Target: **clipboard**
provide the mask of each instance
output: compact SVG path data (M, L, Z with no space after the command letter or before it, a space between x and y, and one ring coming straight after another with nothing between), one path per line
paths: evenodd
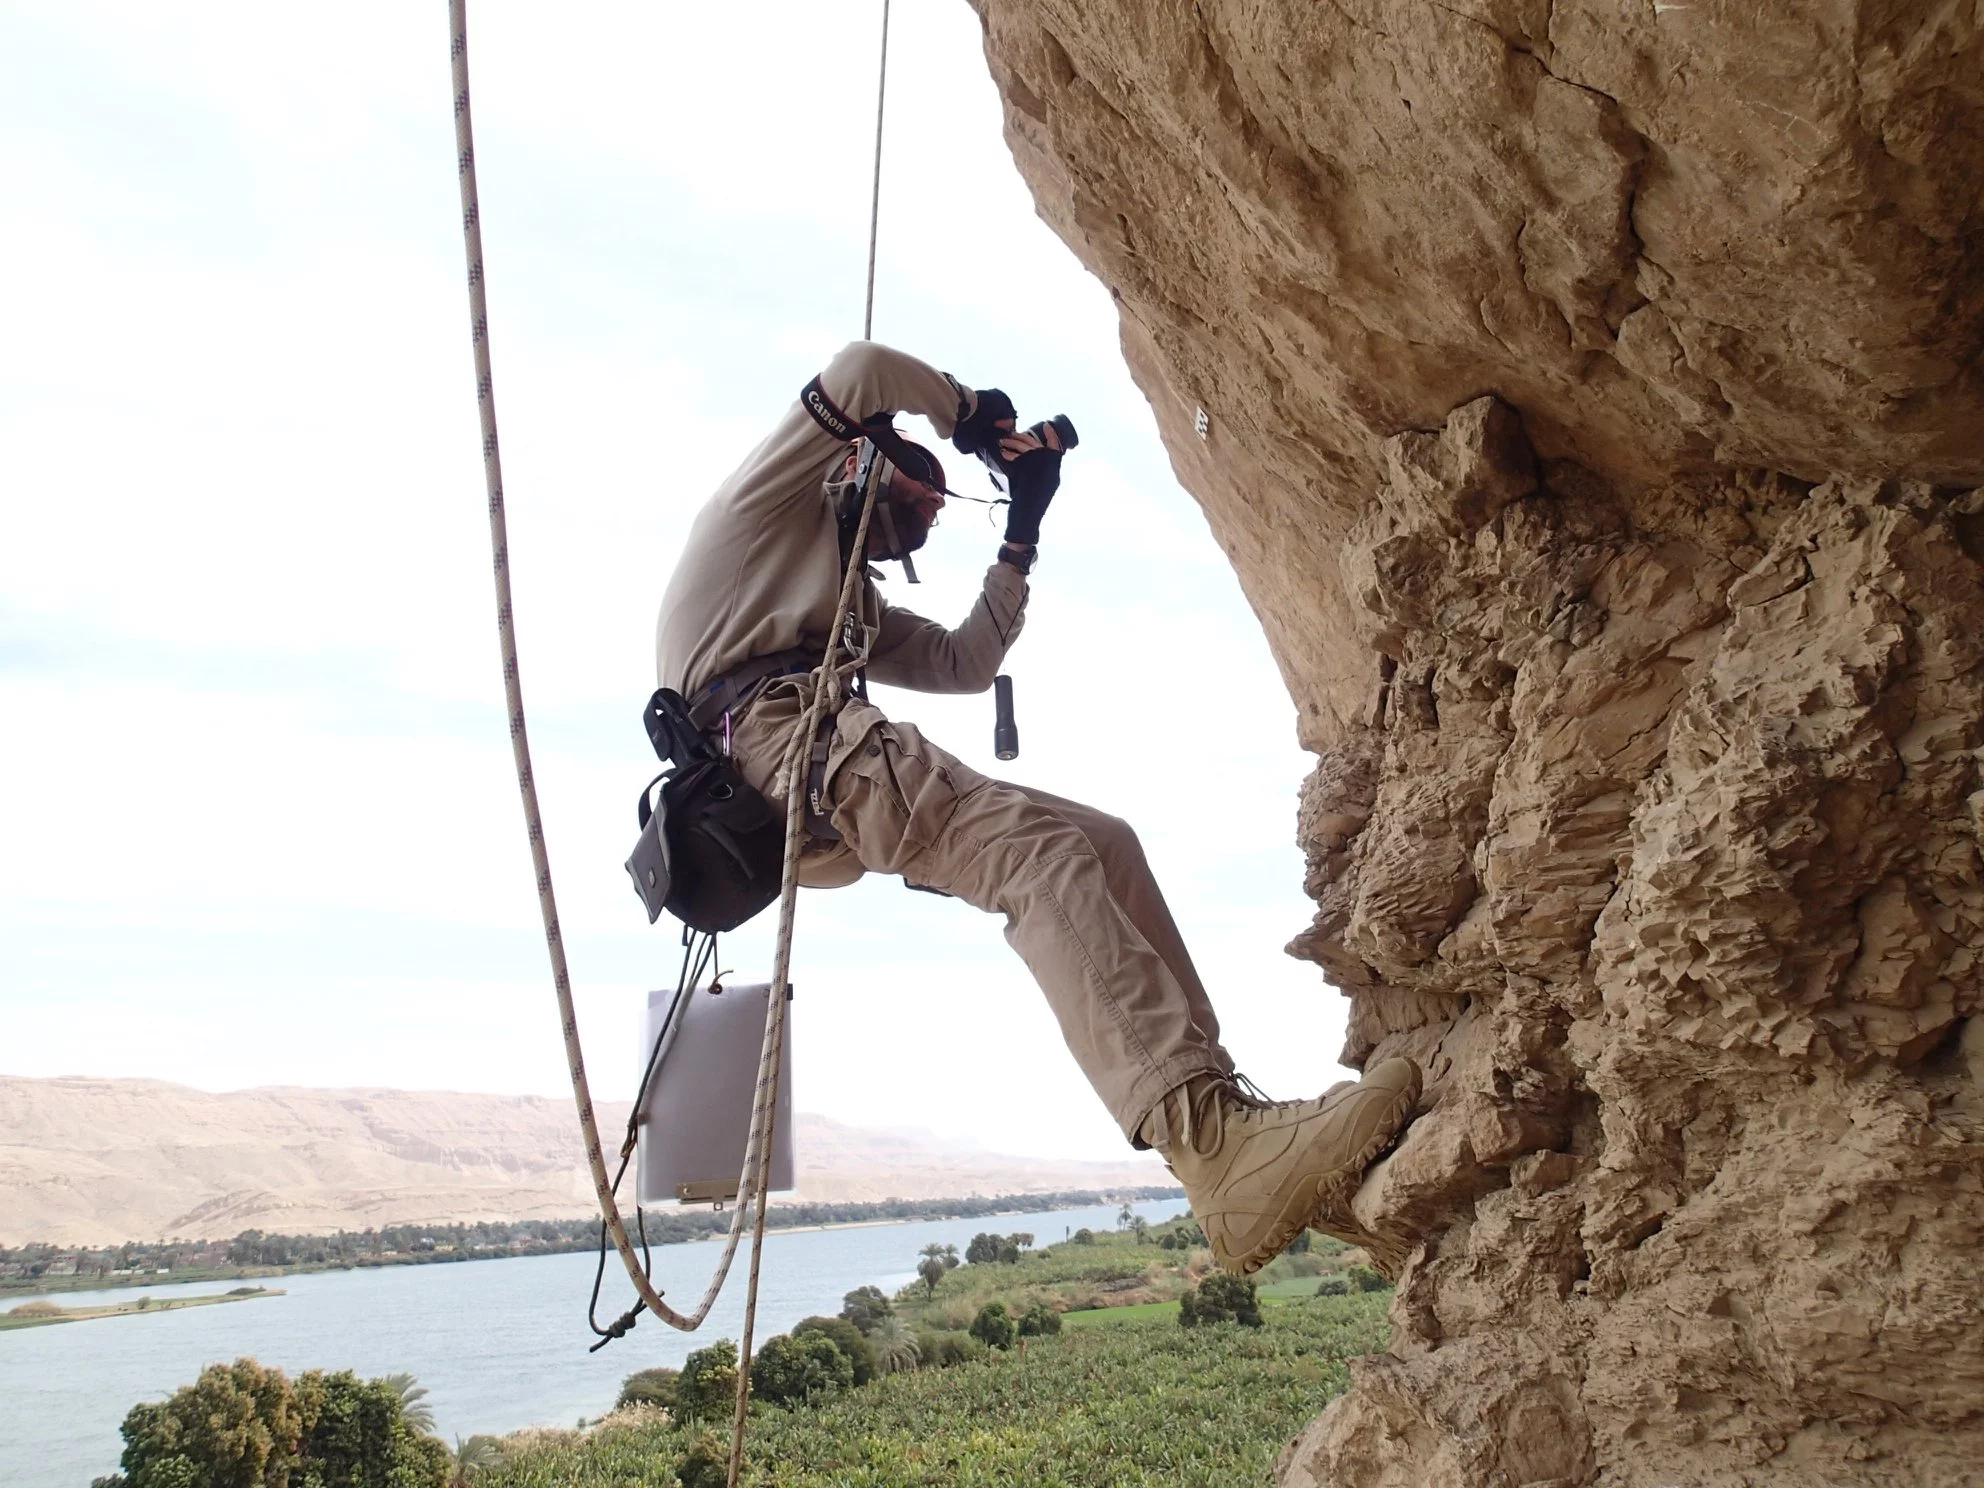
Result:
M677 1016L668 1018L678 995L672 988L649 993L642 1062L666 1023L667 1030L638 1120L637 1201L642 1205L734 1202L745 1157L770 991L769 983L689 990ZM768 1191L787 1192L795 1187L792 1127L792 1020L789 1006L781 1055Z

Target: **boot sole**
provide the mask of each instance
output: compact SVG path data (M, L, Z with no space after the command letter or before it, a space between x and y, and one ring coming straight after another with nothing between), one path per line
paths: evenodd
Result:
M1368 1166L1400 1133L1416 1097L1416 1092L1401 1091L1386 1119L1380 1122L1372 1138L1346 1163L1334 1171L1321 1173L1298 1185L1273 1226L1237 1268L1225 1267L1233 1274L1244 1277L1253 1274L1278 1255L1347 1191L1360 1182Z

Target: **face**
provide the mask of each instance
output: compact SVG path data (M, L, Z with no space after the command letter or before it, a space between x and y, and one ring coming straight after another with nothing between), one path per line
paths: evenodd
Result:
M921 549L945 504L943 493L909 476L900 470L892 469L891 478L877 499L889 501L894 509L892 514L897 536L904 552L914 552ZM871 520L867 543L869 557L879 557L889 548L888 538L880 522ZM850 455L842 478L852 478L855 458Z

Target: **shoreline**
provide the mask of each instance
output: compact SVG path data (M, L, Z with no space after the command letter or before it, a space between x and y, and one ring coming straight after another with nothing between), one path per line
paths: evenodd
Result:
M197 1285L330 1272L515 1259L589 1252L597 1248L597 1215L589 1220L596 1232L582 1243L536 1244L485 1254L453 1250L405 1253L285 1264L179 1268L167 1273L150 1272L121 1275L69 1275L28 1279L12 1277L0 1279L0 1323L4 1323L9 1303L67 1293ZM1123 1200L1126 1191L1076 1196L1054 1194L1043 1197L1074 1199L1054 1206L1000 1208L971 1213L939 1212L779 1225L779 1210L803 1208L808 1201L770 1206L767 1217L767 1235L871 1228L966 1219L990 1221L1053 1212L1062 1208L1100 1207ZM707 1233L653 1242L655 1247L722 1242L725 1229L716 1228ZM1127 1202L1185 1201L1182 1189L1170 1189L1152 1196L1139 1194ZM703 1209L703 1205L650 1209L651 1220L657 1213L679 1213ZM969 1197L946 1201L917 1201L967 1206L987 1201ZM1031 1195L1000 1195L997 1200L1026 1199Z
M148 1315L203 1306L240 1302L286 1295L283 1290L257 1287L223 1294L195 1297L154 1299L146 1296L132 1302L71 1309L53 1308L52 1304L39 1304L52 1309L46 1312L33 1311L37 1303L23 1303L10 1311L0 1312L0 1331L5 1331L97 1320L111 1317Z

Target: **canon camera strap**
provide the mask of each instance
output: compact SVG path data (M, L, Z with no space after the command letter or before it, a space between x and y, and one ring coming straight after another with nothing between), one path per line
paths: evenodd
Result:
M892 426L892 412L877 413L865 421L853 420L824 391L820 378L816 375L799 394L801 404L822 430L837 441L848 443L863 439L869 440L899 469L916 470L922 467L921 458Z

